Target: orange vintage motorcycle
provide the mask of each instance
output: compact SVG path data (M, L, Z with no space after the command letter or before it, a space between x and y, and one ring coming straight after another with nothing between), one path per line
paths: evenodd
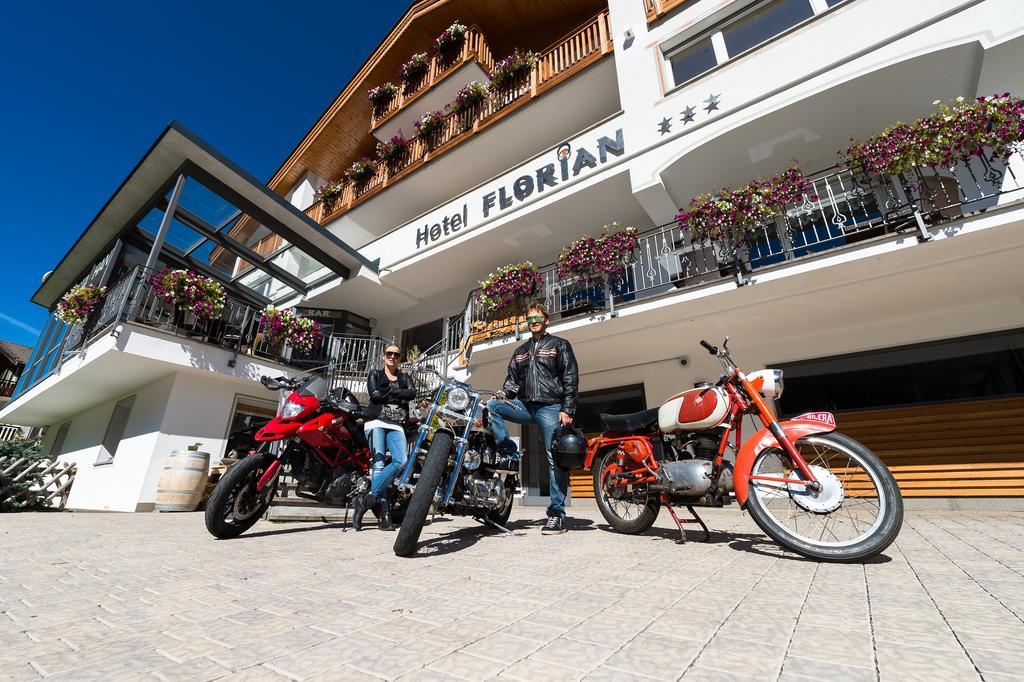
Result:
M885 464L865 446L835 431L835 419L830 412L813 412L779 423L765 400L782 395L782 371L769 369L746 374L731 360L727 338L720 349L703 340L699 343L721 361L725 373L716 385L705 385L674 395L657 408L629 415L600 415L608 431L589 441L585 466L593 471L596 497L602 515L617 532L641 534L652 526L662 505L667 507L686 542L681 523L699 523L708 539L708 529L692 507L731 504L733 496L765 533L785 547L810 559L841 562L860 561L880 553L896 539L903 520L903 503L899 488ZM742 420L748 414L760 420L764 427L743 443ZM694 519L680 520L672 506L686 506ZM736 454L733 462L725 457L730 449Z

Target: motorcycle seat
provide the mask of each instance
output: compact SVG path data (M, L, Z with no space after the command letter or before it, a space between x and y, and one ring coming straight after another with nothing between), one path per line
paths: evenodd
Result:
M620 415L614 415L603 413L599 415L607 431L618 432L632 432L645 430L658 422L658 407L635 413Z

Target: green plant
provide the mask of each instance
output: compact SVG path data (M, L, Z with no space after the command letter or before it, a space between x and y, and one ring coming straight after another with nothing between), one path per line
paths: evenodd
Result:
M2 473L4 469L15 461L23 458L27 460L24 465L44 459L38 439L17 439L0 442L0 462L6 462L0 469L0 512L18 511L45 507L44 501L45 496L38 492L29 492L35 486L41 486L40 475L41 471L34 470L19 480L13 480L23 469L22 465L7 474ZM17 498L7 502L8 498Z
M417 133L420 138L428 138L433 134L441 129L445 119L444 114L438 111L424 113L419 120L414 123Z
M456 20L436 38L434 43L435 49L439 52L447 52L461 45L465 37L467 31L467 27Z
M367 94L374 108L380 108L386 105L394 98L398 91L398 87L390 81L370 89Z
M505 265L488 274L488 278L480 283L482 292L481 302L487 309L492 311L500 309L514 303L522 303L529 297L534 295L543 285L543 277L537 268L529 260L521 263Z
M637 246L638 234L636 228L628 227L619 231L619 223L604 226L601 237L586 235L563 248L557 263L559 277L570 277L578 283L587 285L602 282L612 275L620 275L625 271L626 263Z
M454 112L460 112L470 109L480 103L487 97L489 90L488 85L477 81L473 81L458 91L455 98L449 106L450 110Z
M65 293L58 303L55 314L58 320L70 325L79 324L85 321L105 295L107 288L90 285L80 285L74 287Z
M429 61L427 53L423 52L413 54L400 68L398 73L404 84L410 85L427 73Z
M226 295L222 286L213 279L189 270L171 270L166 268L151 277L150 281L154 294L165 302L186 310L203 319L209 319L220 313L226 303Z
M863 181L871 175L896 175L920 166L937 166L949 168L973 156L981 156L988 147L996 157L1006 159L1017 145L1024 140L1024 100L1005 93L970 101L962 97L957 97L950 106L936 99L937 112L909 123L897 122L879 134L870 137L865 141L851 140L851 145L840 153L843 162Z
M535 52L529 51L521 54L517 47L513 53L495 64L491 81L495 87L505 87L526 75L537 62L538 56Z
M796 203L808 195L813 186L796 165L782 173L767 179L757 178L739 189L725 188L716 193L699 195L691 200L690 205L677 216L678 225L683 232L689 232L696 241L730 241L737 244L746 244L752 239L756 230L785 210L786 206Z
M346 179L350 182L356 184L366 181L374 174L374 163L367 157L363 157L353 163L345 173Z

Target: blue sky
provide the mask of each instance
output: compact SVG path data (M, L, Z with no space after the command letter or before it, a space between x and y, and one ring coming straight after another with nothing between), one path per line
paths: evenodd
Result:
M323 2L310 4L262 1L153 3L132 2L6 2L0 20L0 124L4 162L0 168L0 241L4 256L4 285L0 293L0 338L32 346L48 313L29 301L44 274L56 264L167 123L175 118L259 178L267 180L410 3L397 0Z

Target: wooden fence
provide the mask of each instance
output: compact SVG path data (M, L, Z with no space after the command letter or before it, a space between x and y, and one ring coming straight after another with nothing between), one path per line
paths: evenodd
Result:
M27 503L32 496L43 496L45 505L64 510L76 473L76 464L69 462L42 460L31 460L24 458L2 457L0 461L0 473L5 477L10 477L13 482L31 482L29 489L17 492L1 501L5 504Z

